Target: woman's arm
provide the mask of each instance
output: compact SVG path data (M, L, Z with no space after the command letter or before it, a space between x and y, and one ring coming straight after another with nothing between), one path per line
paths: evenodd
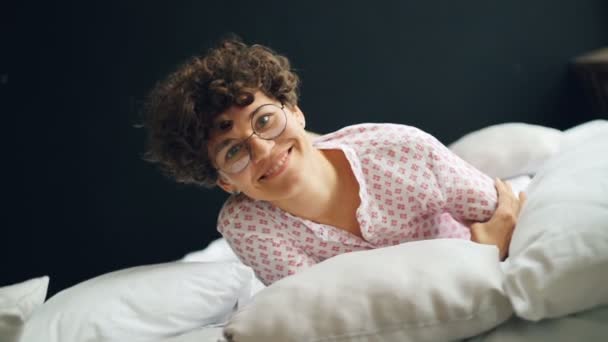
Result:
M479 243L496 245L499 250L500 261L506 259L512 234L516 224L519 212L525 201L525 193L520 193L518 199L512 192L510 185L498 179L493 184L490 178L457 156L433 137L429 135L430 138L423 138L427 155L427 166L432 172L435 177L436 185L442 195L436 197L439 205L449 212L452 216L468 224L471 230L471 240Z
M526 193L520 192L517 198L513 193L510 184L499 179L496 179L495 184L498 194L498 206L492 217L486 222L479 222L471 224L471 240L478 243L495 245L498 247L500 260L505 260L508 255L508 250L513 232L515 228L519 214L526 200Z
M422 164L420 169L416 172L419 176L418 186L422 186L428 196L427 206L431 209L435 209L439 211L447 211L453 217L462 222L470 221L483 222L491 218L497 206L497 194L492 179L456 155L430 134L421 131L414 138L407 142L406 148L410 149L409 154L413 158L412 164Z

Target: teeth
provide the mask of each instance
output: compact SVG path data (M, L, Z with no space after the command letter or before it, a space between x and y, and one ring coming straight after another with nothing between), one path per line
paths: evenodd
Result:
M264 177L267 177L271 176L280 169L287 159L288 155L287 150L284 154L284 156L269 170L264 174Z

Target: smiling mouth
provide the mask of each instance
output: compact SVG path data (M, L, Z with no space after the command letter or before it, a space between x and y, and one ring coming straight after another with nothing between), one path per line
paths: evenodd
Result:
M288 164L289 158L293 148L293 146L283 153L283 154L277 162L270 169L266 171L266 173L259 178L260 181L270 179L282 173L286 168Z

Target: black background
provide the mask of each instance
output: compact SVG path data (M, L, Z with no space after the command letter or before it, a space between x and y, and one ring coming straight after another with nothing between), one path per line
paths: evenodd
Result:
M580 86L569 67L573 57L608 44L608 4L605 0L469 1L427 1L332 2L328 1L270 2L238 1L130 1L21 3L1 12L3 38L0 69L3 185L0 286L47 274L51 277L50 294L90 277L124 267L175 260L219 237L215 229L216 215L226 195L219 191L176 185L142 160L145 132L135 128L142 99L154 84L188 57L210 48L223 34L234 31L250 43L263 43L288 56L303 80L300 105L307 117L308 129L325 133L346 125L363 122L393 122L419 126L447 144L466 133L491 124L520 121L563 129L601 116L590 111Z

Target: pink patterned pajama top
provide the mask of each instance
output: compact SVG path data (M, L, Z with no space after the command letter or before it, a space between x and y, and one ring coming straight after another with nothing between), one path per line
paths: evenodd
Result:
M363 239L341 229L293 216L267 202L253 200L243 195L231 196L223 206L218 219L218 229L244 264L253 268L261 281L268 285L301 269L342 253L391 246L411 241L440 238L455 238L470 239L470 230L460 222L465 220L480 221L489 220L498 202L493 180L459 158L432 136L414 127L394 124L361 124L346 127L338 131L317 138L313 144L320 149L339 149L343 151L351 166L359 185L360 205L356 212Z

